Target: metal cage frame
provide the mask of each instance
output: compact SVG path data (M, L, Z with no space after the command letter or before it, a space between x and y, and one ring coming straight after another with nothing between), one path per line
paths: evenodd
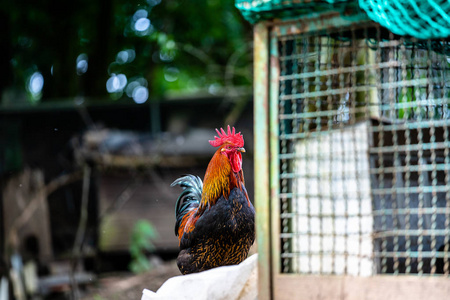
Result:
M278 63L279 56L277 43L283 36L349 26L361 22L372 22L363 14L344 16L335 11L298 20L284 20L268 21L257 23L254 28L254 102L255 184L256 228L259 259L258 266L258 299L394 299L398 299L399 294L410 299L439 299L450 295L450 281L449 277L429 276L425 277L406 275L399 276L385 275L377 275L366 277L339 275L286 274L281 272L280 217L280 177L279 110L279 88L280 67Z

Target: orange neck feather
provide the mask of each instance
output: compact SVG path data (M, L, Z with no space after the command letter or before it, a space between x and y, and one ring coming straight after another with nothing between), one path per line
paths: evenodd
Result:
M212 158L208 166L205 175L201 203L199 207L200 212L204 211L208 207L212 206L222 195L227 199L231 191L235 187L243 188L240 186L244 184L243 173L241 169L239 173L232 172L231 165L227 157L220 152L223 147L219 147Z

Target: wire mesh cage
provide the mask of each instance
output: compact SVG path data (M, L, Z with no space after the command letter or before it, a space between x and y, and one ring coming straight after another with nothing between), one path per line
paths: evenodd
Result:
M394 35L373 22L360 22L344 27L332 27L328 29L290 34L274 33L272 45L276 63L271 66L278 74L276 104L278 125L272 130L277 133L279 172L277 179L279 206L279 264L281 273L312 274L344 274L364 276L389 273L400 274L443 274L449 277L450 269L450 109L449 100L450 64L448 58L450 44L449 40L412 40Z

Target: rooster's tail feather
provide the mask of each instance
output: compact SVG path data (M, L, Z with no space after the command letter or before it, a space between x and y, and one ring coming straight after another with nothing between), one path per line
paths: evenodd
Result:
M183 189L182 193L181 193L176 202L175 209L176 222L175 227L175 234L178 235L178 230L181 224L183 217L189 212L198 207L200 203L202 192L203 187L203 183L201 179L197 176L190 175L186 175L174 181L170 186L180 185Z

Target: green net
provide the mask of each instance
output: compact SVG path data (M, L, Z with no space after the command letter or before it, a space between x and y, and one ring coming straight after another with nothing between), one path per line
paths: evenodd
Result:
M345 11L347 5L355 5L359 3L360 8L366 12L369 18L385 27L395 34L409 36L420 39L426 39L445 38L450 36L450 0L342 0L236 0L235 5L241 12L246 19L252 23L265 19L307 16L318 12L333 11Z
M394 34L410 36L420 39L445 38L450 36L450 0L358 0L360 8L365 11L370 18L388 29ZM236 6L242 13L245 18L252 23L265 19L295 17L308 15L319 12L342 9L347 4L357 4L356 0L242 0L236 0Z
M275 18L282 18L305 15L317 12L328 11L336 8L336 5L340 3L351 2L355 2L355 0L252 0L236 0L235 3L236 7L240 10L246 20L252 23L254 23L261 20Z
M447 38L450 34L450 1L446 0L359 0L359 5L368 15L371 19L385 27L395 34L411 36L419 39L442 38Z

